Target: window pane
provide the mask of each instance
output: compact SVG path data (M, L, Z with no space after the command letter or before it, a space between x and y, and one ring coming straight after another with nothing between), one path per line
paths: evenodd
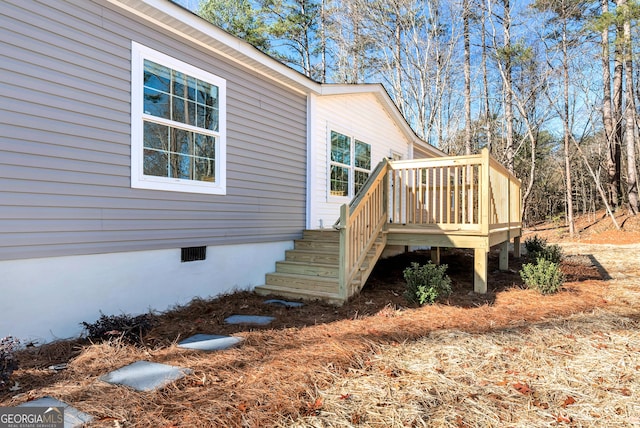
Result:
M215 182L215 163L214 159L202 158L195 158L195 174L194 179L200 181Z
M170 99L169 95L151 88L145 87L144 90L144 104L143 109L145 114L149 114L155 116L168 119L170 118Z
M150 149L144 149L144 174L152 176L167 177L168 175L168 154L165 152L158 151Z
M168 151L169 131L169 127L162 125L150 122L144 121L144 148L150 148Z
M174 96L182 98L186 100L191 100L195 101L196 95L196 79L178 71L172 69L173 85L173 89L172 93Z
M200 157L215 158L215 137L200 134L196 134L196 139L194 155Z
M171 81L171 70L167 67L163 66L148 60L144 60L144 86L165 93L170 93Z
M185 130L175 129L173 133L172 132L173 138L172 151L181 154L187 154L185 155L193 154L194 148L194 140L195 138L194 133Z
M369 172L360 171L356 170L355 173L355 178L354 189L357 194L360 190L365 184L369 176Z
M192 125L196 125L195 117L196 115L196 104L192 102L180 98L174 97L172 99L173 104L172 115L172 120L182 123Z
M217 109L216 109L198 104L197 109L197 120L196 124L198 127L214 131L219 131L218 113Z
M333 131L331 133L331 161L341 163L347 165L351 165L350 150L350 138L346 136Z
M371 168L371 145L355 140L355 167L370 170Z
M189 156L182 155L174 153L170 153L170 163L169 168L170 177L174 178L185 179L191 179L192 163L193 158Z
M197 103L217 108L218 106L218 87L203 81L198 81L197 88Z
M330 191L331 195L336 196L348 196L349 182L349 168L333 165L331 167L331 187Z

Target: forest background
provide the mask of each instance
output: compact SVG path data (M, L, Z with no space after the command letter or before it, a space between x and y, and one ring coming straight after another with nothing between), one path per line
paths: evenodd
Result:
M593 213L604 208L609 213L625 208L631 216L638 214L638 117L640 70L636 65L640 51L633 41L638 39L637 21L640 16L639 0L229 0L174 0L200 16L320 83L381 83L418 136L451 155L474 153L485 147L523 182L523 220L526 226L550 219L565 221L571 235L575 235L574 213Z

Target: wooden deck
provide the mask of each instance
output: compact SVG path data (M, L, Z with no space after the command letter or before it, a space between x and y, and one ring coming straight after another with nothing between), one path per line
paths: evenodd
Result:
M335 227L339 233L328 230L316 232L316 240L333 242L332 246L322 247L322 243L315 243L312 232L305 232L305 238L296 244L296 251L312 248L316 253L312 257L320 259L338 254L337 260L316 269L300 267L301 272L311 273L312 278L303 278L304 273L292 280L294 287L286 286L286 277L278 282L278 286L269 288L269 275L267 285L255 288L261 294L278 294L289 297L318 298L338 303L343 302L360 291L386 245L391 245L466 248L474 248L474 292L487 293L487 260L490 247L500 246L500 268L506 270L508 266L508 243L514 240L514 256L518 257L521 232L520 212L521 208L520 181L490 156L485 148L480 154L476 155L389 162L385 160L377 166L366 185L350 204L342 206L340 218ZM317 284L318 277L325 278ZM288 289L294 289L294 293L288 293Z

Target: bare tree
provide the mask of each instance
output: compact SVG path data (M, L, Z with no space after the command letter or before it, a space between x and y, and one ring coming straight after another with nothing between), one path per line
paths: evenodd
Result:
M609 22L601 22L602 68L603 94L602 114L605 136L607 143L607 162L606 167L608 178L608 184L607 188L608 202L615 211L619 205L619 196L621 191L620 184L620 147L619 134L613 125L619 122L617 118L614 118L614 111L612 103L611 84L609 26ZM601 16L607 17L609 12L609 0L601 0Z
M504 94L504 105L506 132L506 157L507 167L510 172L514 172L514 156L513 125L514 117L513 110L512 67L512 53L513 53L511 41L511 15L510 0L502 0L503 6L503 13L502 17L504 41L503 48L503 64L504 70L503 74Z
M629 212L633 215L638 215L638 187L636 157L636 111L633 78L633 66L632 51L631 28L631 14L628 8L627 0L618 0L617 7L621 12L624 19L623 26L623 41L624 63L626 87L625 124L625 140L627 159L627 189Z
M471 65L470 34L470 17L471 13L470 8L470 0L463 0L463 8L462 12L463 18L463 30L464 52L464 87L465 109L465 154L471 154L472 150L472 134L471 111Z

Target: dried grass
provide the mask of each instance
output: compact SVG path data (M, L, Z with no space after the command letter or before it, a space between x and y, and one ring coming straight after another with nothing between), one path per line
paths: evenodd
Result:
M345 427L349 426L386 427L390 426L495 427L517 426L522 427L565 425L580 427L632 426L640 423L640 404L638 400L638 371L640 367L640 338L637 333L640 323L638 319L632 319L598 309L592 311L525 327L500 329L486 333L474 333L458 330L436 331L421 339L397 345L383 345L363 364L333 378L333 387L316 392L322 401L320 415L307 417L281 426Z

